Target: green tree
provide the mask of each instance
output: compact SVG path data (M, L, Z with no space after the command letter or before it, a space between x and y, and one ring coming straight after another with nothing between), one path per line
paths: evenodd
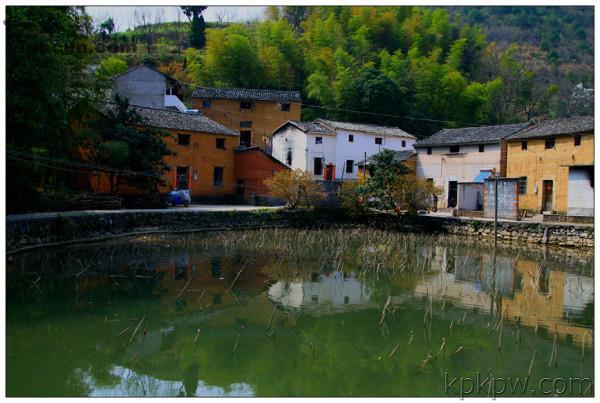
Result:
M6 117L6 145L8 151L17 151L30 155L40 155L53 159L72 159L79 144L79 138L73 134L71 123L78 120L82 115L104 93L97 88L93 73L87 68L94 58L94 50L91 40L92 26L90 17L86 15L82 7L41 7L15 6L6 8ZM44 195L70 185L71 178L67 171L50 169L41 165L9 158L7 166L7 188L19 196L6 199L8 212L37 210L54 207L50 205L44 206Z
M206 25L202 13L207 7L205 6L181 6L184 13L188 18L191 23L189 38L190 46L199 49L203 49L206 43L205 32Z
M134 108L130 108L127 99L117 96L114 104L109 104L89 126L86 132L88 139L86 147L90 161L99 165L112 168L107 174L110 186L110 193L118 194L124 184L150 193L158 191L157 186L162 183L162 175L170 169L164 160L165 156L172 155L163 139L169 135L167 132L145 126L145 121Z
M386 149L372 157L373 163L368 166L369 176L366 182L361 188L361 192L365 198L367 206L387 210L395 208L396 204L395 195L397 190L396 183L400 175L410 172L401 162L394 159L394 151Z

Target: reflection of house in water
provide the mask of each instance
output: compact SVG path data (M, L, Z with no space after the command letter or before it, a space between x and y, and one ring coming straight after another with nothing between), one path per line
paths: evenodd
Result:
M337 307L342 308L348 305L356 305L371 306L375 304L369 304L371 293L365 282L358 280L353 273L344 273L335 271L329 274L319 275L314 281L298 282L290 282L278 281L270 287L268 293L270 298L288 307L307 307L316 306L321 307L326 306L335 308Z
M506 318L514 321L518 320L522 325L534 327L545 327L550 334L556 333L562 338L571 338L577 342L592 343L590 323L585 323L593 308L593 278L546 268L545 270L536 261L497 256L495 272L492 256L448 256L437 251L437 255L444 257L442 261L433 261L431 269L437 273L424 279L415 287L415 293L421 295L431 295L435 298L449 300L460 306L476 308L483 312L494 313L501 311Z

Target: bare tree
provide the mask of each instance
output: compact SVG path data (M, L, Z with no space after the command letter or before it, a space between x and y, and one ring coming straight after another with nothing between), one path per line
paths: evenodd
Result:
M149 7L139 7L134 12L134 22L135 28L141 33L140 37L141 41L145 44L148 54L152 54L153 48L157 38L158 25L162 23L163 17L162 19L163 14L161 9L157 9L154 13Z
M214 11L215 16L219 25L228 24L229 24L233 16L233 14L230 8L228 7L218 7L213 9Z

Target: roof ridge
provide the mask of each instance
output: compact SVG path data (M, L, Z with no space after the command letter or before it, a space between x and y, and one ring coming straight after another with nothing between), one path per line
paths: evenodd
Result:
M229 90L227 89L236 90L241 90L262 91L269 91L288 92L301 92L301 90L281 90L277 89L259 88L236 87L215 87L199 86L194 87L197 88L209 89L224 90Z

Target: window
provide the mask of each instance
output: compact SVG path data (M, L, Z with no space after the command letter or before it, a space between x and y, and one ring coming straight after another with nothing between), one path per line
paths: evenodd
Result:
M380 145L382 144L382 140L384 140L380 137L375 137L375 144Z
M521 144L521 149L523 150L527 150L528 146L528 145L527 141L522 141Z
M317 157L319 158L314 158L314 171L313 169L314 175L318 176L322 175L323 171L323 158Z
M432 155L432 147L427 147L427 155Z
M551 149L555 147L555 140L553 139L547 139L545 142L545 149Z
M252 122L250 121L240 121L240 128L251 128L252 126Z
M216 138L216 148L221 149L225 149L225 139L223 138Z
M190 143L191 136L187 134L179 134L177 135L178 143L179 145L188 146Z
M401 142L401 147L406 147L406 142L407 141L403 140Z
M288 166L291 166L292 162L292 151L290 150L288 150L286 158L286 162Z
M452 153L459 153L460 151L460 146L454 145L449 147L449 152Z
M240 108L243 109L251 109L252 107L252 102L250 101L241 101L240 104Z
M240 131L240 146L243 147L250 147L252 143L252 131L248 130L244 130Z
M354 142L354 135L348 135L348 141L350 142Z
M575 137L574 135L574 146L580 146L581 144L581 137L580 135L576 135Z
M316 137L315 140L315 144L322 144L322 137Z
M281 106L281 111L288 112L291 110L291 106L290 103L282 103Z
M346 173L353 173L354 160L346 160Z
M202 103L202 107L205 108L211 108L211 100L203 100Z
M433 179L434 178L427 178L426 180L426 184L429 186L433 187L434 184Z
M480 152L484 152L485 150L485 145L483 144L481 144L477 147L479 148L478 151Z
M214 186L219 186L219 187L223 185L223 174L224 168L222 167L214 167L213 178L213 182Z
M519 177L518 180L517 187L518 185L518 193L519 195L523 195L527 194L527 177Z

